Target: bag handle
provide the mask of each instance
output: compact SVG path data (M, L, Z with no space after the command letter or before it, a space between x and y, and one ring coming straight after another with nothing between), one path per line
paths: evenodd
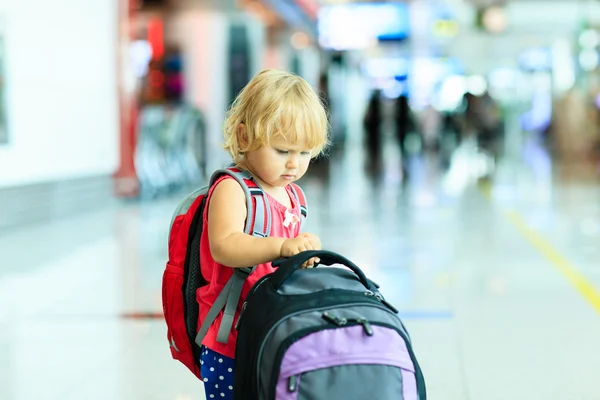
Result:
M310 250L299 253L292 257L279 259L272 262L272 266L278 268L271 276L269 280L274 289L278 290L284 282L306 262L311 258L317 257L320 258L320 264L328 265L339 264L344 265L355 273L361 282L368 290L372 290L376 289L376 285L369 280L361 269L348 259L334 252L323 250Z

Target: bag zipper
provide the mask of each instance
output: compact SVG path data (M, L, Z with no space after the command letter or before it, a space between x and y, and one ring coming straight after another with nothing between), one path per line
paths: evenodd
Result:
M355 323L363 326L363 330L367 336L373 336L374 333L370 324L369 321L363 318L351 319L341 318L333 315L327 312L322 313L322 318L331 323L339 327L345 326L350 323Z
M288 391L292 393L295 392L298 388L299 375L293 375L289 377L288 382Z
M309 309L304 309L290 314L285 317L274 322L271 326L261 341L260 344L257 355L256 367L256 371L260 371L260 364L262 357L263 350L268 339L272 332L284 321L294 316L310 312L325 310L333 308L345 308L364 305L369 305L374 306L387 312L391 312L388 307L381 305L382 303L375 297L373 292L369 291L365 292L361 292L341 290L346 293L350 292L352 297L358 298L362 298L362 301L350 303L340 303L339 301L326 305ZM256 388L258 391L260 380L260 374L256 373ZM294 304L295 308L298 304Z
M367 296L372 296L374 297L389 308L395 313L399 313L399 310L394 307L391 303L387 302L381 294L377 293L374 292L370 290L367 290L363 293Z

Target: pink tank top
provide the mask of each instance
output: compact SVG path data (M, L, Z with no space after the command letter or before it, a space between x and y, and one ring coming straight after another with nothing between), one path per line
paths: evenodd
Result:
M200 306L200 315L199 321L203 321L213 303L232 275L234 269L215 262L210 252L207 214L206 210L203 217L204 226L200 242L200 261L202 274L210 283L197 290L196 298ZM300 232L300 222L284 225L287 211L297 216L296 220L300 221L300 206L289 185L285 188L292 203L292 209L288 210L287 207L265 192L265 196L268 200L272 218L270 237L295 238ZM218 330L223 316L222 310L209 329L202 343L206 347L229 358L234 358L237 338L237 330L231 329L227 345L217 341ZM244 283L234 319L234 326L239 316L241 307L253 285L262 277L275 271L270 263L260 264ZM215 187L224 179L234 179L230 176L223 176L214 185L208 195L208 203Z

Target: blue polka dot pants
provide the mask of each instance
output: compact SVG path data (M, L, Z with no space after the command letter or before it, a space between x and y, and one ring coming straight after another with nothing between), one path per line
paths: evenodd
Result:
M200 364L201 362L201 373L204 383L206 398L208 400L212 399L227 400L232 400L234 376L233 374L234 360L221 355L203 346L201 349Z

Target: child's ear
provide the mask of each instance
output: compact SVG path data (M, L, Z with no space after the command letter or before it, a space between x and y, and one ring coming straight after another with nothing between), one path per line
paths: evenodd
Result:
M238 138L239 148L244 149L248 147L249 142L246 125L243 123L238 124L237 133Z

